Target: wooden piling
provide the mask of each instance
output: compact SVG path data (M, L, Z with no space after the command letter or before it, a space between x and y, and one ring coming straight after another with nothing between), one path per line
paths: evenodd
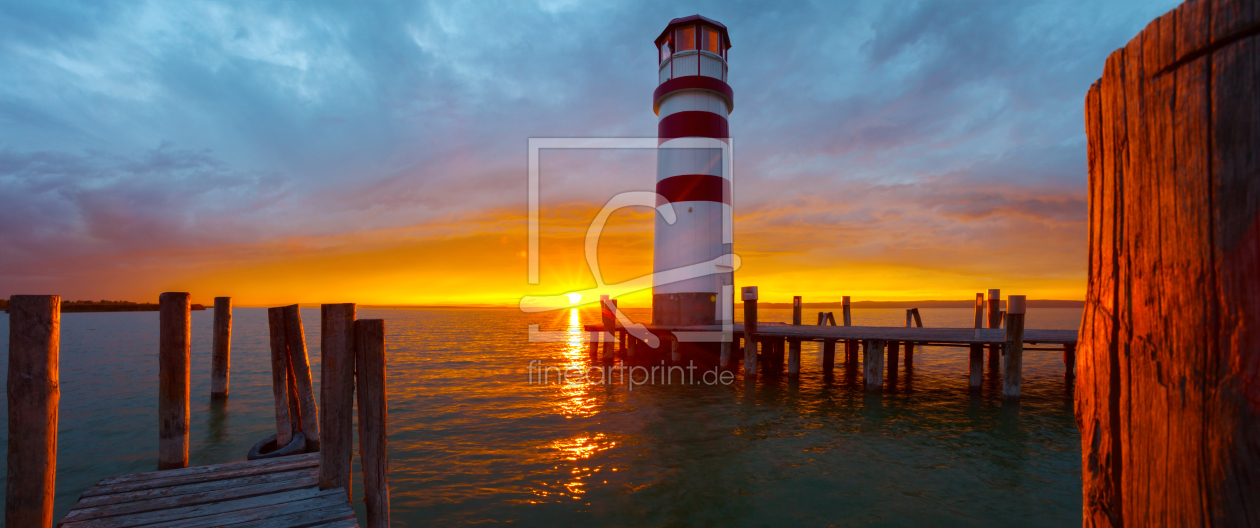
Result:
M851 319L850 296L842 296L842 304L843 326L851 326Z
M293 376L291 383L296 389L297 402L300 409L300 424L307 443L307 452L319 451L319 430L318 408L313 390L313 382L309 364L309 357L305 343L304 329L299 305L284 306L285 337L290 365L290 371Z
M797 339L793 339L788 342L789 347L788 358L788 372L789 376L797 376L800 372L801 346L801 340ZM802 325L802 296L793 296L793 325L798 326Z
M984 328L984 322L986 306L983 293L977 293L974 308L975 308L974 317L974 328L979 329Z
M836 326L836 320L833 312L827 312L826 315L826 321L828 325L832 326Z
M60 390L59 383L60 297L55 295L14 295L9 300L9 340L7 390L8 426L5 525L12 527L27 526L45 528L53 525Z
M865 390L871 392L877 392L882 390L883 380L883 357L885 346L885 341L881 340L868 340L864 342L864 356L863 360L865 383Z
M601 335L602 352L600 360L604 363L612 363L615 355L613 348L613 344L616 338L614 334L616 326L615 307L612 301L608 295L600 295L601 316L603 328Z
M363 474L364 496L368 528L387 528L390 523L390 507L388 481L387 425L388 419L386 382L387 377L384 321L379 319L355 321L355 347L360 457Z
M1076 343L1069 343L1064 345L1063 359L1065 366L1065 377L1069 382L1075 379L1076 351Z
M352 464L353 412L355 385L355 347L354 324L356 312L355 303L325 304L321 306L321 371L320 430L321 436L319 478L320 489L324 490L342 487L346 489L348 499L352 498L352 485L351 472Z
M968 385L971 390L979 390L982 384L984 365L984 345L972 344L969 348L969 372Z
M227 399L229 392L230 362L231 335L232 329L232 310L230 297L215 297L214 303L212 346L211 387L211 399Z
M268 308L268 316L271 359L272 387L277 438L276 443L278 449L291 443L294 423L292 419L292 405L290 401L289 378L289 365L284 314L284 309L280 307Z
M1003 396L1009 400L1014 400L1020 398L1020 391L1022 368L1023 336L1026 305L1025 296L1021 295L1010 295L1008 299L1008 306L1006 318L1006 350L1004 355L1003 384Z
M1083 524L1087 526L1255 526L1260 523L1260 309L1260 155L1260 38L1260 12L1251 0L1186 1L1159 17L1106 60L1101 79L1089 87L1085 100L1089 179L1088 286L1076 360L1075 414L1082 441Z
M923 324L919 309L917 308L913 308L909 310L909 311L913 317L915 327L922 328Z
M915 342L907 341L905 344L905 351L904 356L903 363L906 367L913 365L913 359L915 347Z
M161 293L159 300L160 323L159 378L159 470L177 469L187 467L188 460L190 404L189 398L190 368L190 294L183 292Z
M834 368L836 345L836 341L828 339L823 341L823 360L822 369L825 375L833 372Z
M822 312L818 312L818 320L817 325L819 326L823 326L826 322L826 313Z
M758 292L756 286L741 287L741 293L744 309L744 374L755 376L758 371L756 330L757 332L757 310Z
M857 360L859 342L856 340L844 340L846 364L852 366L856 366L858 359ZM843 326L847 327L852 325L850 301L850 296L842 296L842 318ZM831 323L835 324L834 316Z
M988 328L993 329L1001 328L1004 315L1001 310L1001 296L1000 289L988 289ZM1000 363L1000 345L991 345L988 347L989 355L989 363L995 366Z
M895 370L899 362L900 348L901 343L898 341L887 341L887 364L890 370L890 371Z

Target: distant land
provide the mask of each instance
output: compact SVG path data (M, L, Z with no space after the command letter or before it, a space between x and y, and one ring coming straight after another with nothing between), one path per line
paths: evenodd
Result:
M159 305L155 303L138 303L127 301L61 301L61 313L113 312L159 311ZM0 307L8 314L8 299L0 300ZM191 304L191 310L206 310L205 306L200 304Z

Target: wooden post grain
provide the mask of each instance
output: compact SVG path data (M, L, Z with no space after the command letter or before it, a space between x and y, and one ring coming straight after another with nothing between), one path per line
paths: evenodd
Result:
M390 505L388 483L387 427L388 419L386 381L386 354L384 321L379 319L355 321L355 345L360 457L364 486L364 502L366 507L368 528L387 528L390 523Z
M886 342L882 340L866 340L864 343L864 356L863 361L865 384L865 390L869 392L878 392L882 390L883 382L883 355Z
M7 386L8 426L5 525L12 527L27 526L45 528L53 525L60 390L59 383L60 297L55 295L14 295L9 300L9 348Z
M347 498L351 499L352 486L351 471L352 466L353 412L355 385L355 347L354 324L356 312L354 303L326 304L321 306L321 371L320 430L321 436L319 478L320 489L324 490L342 487L347 491Z
M1154 21L1106 60L1101 79L1089 87L1085 100L1089 179L1088 285L1077 353L1076 418L1082 439L1084 524L1091 526L1256 526L1260 519L1260 367L1260 156L1260 47L1260 15L1253 1L1240 0L1186 1Z
M291 378L290 384L295 387L298 407L300 411L300 424L307 443L306 452L319 451L319 433L320 429L318 408L313 390L313 382L309 364L309 357L305 341L304 329L299 304L283 307L284 318L285 340L287 346Z
M190 399L189 388L190 378L190 337L191 333L190 314L191 305L189 292L168 292L160 294L159 301L160 336L159 341L159 470L184 468L188 466Z
M271 357L272 388L276 426L276 447L280 448L291 443L293 430L292 405L290 401L289 378L289 365L284 314L284 309L280 307L268 308L269 338Z
M756 333L757 327L757 309L758 295L757 286L742 287L741 293L744 309L744 369L745 375L755 376L758 372L757 343Z
M230 364L231 335L232 331L232 309L230 297L215 297L214 303L212 347L211 388L211 399L227 399L229 392Z
M1014 400L1020 397L1022 367L1023 335L1026 306L1025 295L1010 295L1008 299L1008 308L1006 318L1006 351L1004 355L1003 382L1003 396L1009 400Z

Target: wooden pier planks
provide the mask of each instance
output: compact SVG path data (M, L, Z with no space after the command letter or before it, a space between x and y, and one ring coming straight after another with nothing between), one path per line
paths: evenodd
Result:
M787 325L779 323L758 323L755 332L759 338L780 338L822 341L834 339L851 340L913 341L921 346L943 344L969 345L974 344L990 344L1001 345L1006 343L1006 331L1002 329L944 328L918 328L847 326ZM1024 332L1024 344L1075 344L1077 340L1077 330L1045 330L1029 329ZM648 326L650 330L658 332L677 331L722 331L721 325L676 327ZM744 329L743 323L734 323L732 328L735 335L742 336ZM585 325L585 331L602 332L602 325Z
M105 478L83 493L79 502L57 526L69 528L122 528L135 526L192 528L243 525L288 526L358 526L344 489L319 490L318 479L319 454L312 453L282 458L230 463Z

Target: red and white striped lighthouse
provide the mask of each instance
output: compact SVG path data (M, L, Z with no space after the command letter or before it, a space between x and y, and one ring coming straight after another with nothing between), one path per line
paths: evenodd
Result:
M677 220L670 225L661 214L656 216L654 252L653 325L711 325L719 322L718 306L734 302L723 298L723 285L733 285L733 272L729 266L714 266L711 273L685 280L665 283L663 272L712 261L731 254L731 178L729 164L729 130L727 118L733 107L733 93L727 82L727 56L730 43L727 28L718 22L699 15L673 19L655 41L659 59L659 85L654 94L653 107L658 116L658 162L657 177L658 209L667 203L672 205Z

